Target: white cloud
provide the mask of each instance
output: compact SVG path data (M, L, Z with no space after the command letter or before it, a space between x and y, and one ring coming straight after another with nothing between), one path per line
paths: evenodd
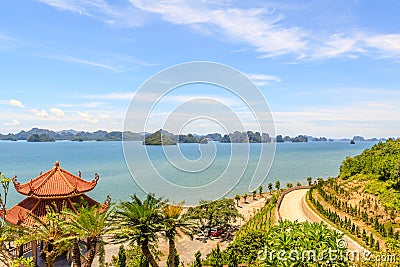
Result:
M105 94L85 95L82 97L90 99L111 100L130 100L134 97L135 93L125 92L112 92L110 93Z
M20 122L16 119L14 119L10 122L5 122L4 125L7 126L16 126L20 124Z
M398 136L398 128L400 125L399 115L400 117L400 109L394 100L380 101L372 100L359 103L355 102L340 106L330 107L315 106L311 108L299 109L295 111L291 111L273 112L273 115L278 133L293 135L301 133L331 137L350 137L354 135L363 135L369 137L381 137Z
M101 106L105 104L104 102L86 102L84 103L77 103L71 104L67 103L59 104L56 106L65 108L80 107L93 108Z
M164 20L172 24L185 25L198 32L216 36L230 42L252 47L260 54L259 58L265 58L292 54L298 64L299 61L338 58L344 57L349 58L356 58L362 55L373 56L378 54L379 58L400 58L400 33L385 34L365 32L360 29L356 32L349 31L337 33L329 32L324 33L318 32L313 32L312 28L307 29L288 25L284 14L278 13L275 8L282 10L289 10L282 7L281 3L274 2L264 3L263 8L247 8L235 6L232 1L189 1L181 0L167 1L129 0L127 4L113 4L104 0L38 0L41 2L61 10L65 10L99 19L108 24L121 24L136 28L155 16L148 16L148 13L156 14ZM89 65L117 72L130 70L118 64L110 64L69 56L65 56L58 59L72 62ZM154 64L139 60L133 57L125 57L125 61L145 66L153 66Z
M58 118L60 118L65 116L65 113L63 112L64 111L58 108L51 108L48 110Z
M99 117L106 120L111 118L109 115L105 114L99 114Z
M224 5L219 7L212 7L204 2L189 2L181 0L173 1L155 1L129 0L134 6L145 11L161 15L163 19L171 23L191 26L196 29L203 28L214 31L216 35L223 35L231 41L242 43L255 47L257 51L261 53L266 57L288 54L292 53L298 54L305 49L307 42L304 38L307 36L306 32L297 27L283 27L278 24L284 17L283 15L275 14L273 9L259 8L228 8Z
M54 7L58 9L71 11L79 14L90 15L90 13L86 6L85 1L74 1L56 0L37 0L39 1L46 4Z
M281 78L278 77L273 75L262 74L258 74L254 73L255 74L247 74L248 77L258 86L265 86L270 85L274 83L277 83L282 82Z
M93 17L100 20L109 25L120 24L135 27L141 25L144 19L137 11L130 6L125 6L122 8L117 8L109 4L103 0L37 0L43 3L51 6L57 9L70 11L78 14Z
M91 123L95 123L99 122L99 120L88 113L79 112L77 113L78 117L82 118L86 121Z
M13 99L9 100L8 104L12 106L20 107L21 108L25 108L25 107L21 101Z
M321 46L314 46L313 53L310 57L312 59L345 57L352 58L356 58L360 55L366 55L371 56L378 55L378 58L400 58L400 34L387 34L383 35L379 34L374 34L362 32L356 32L354 33L339 33L331 35Z
M40 110L40 111L36 109L31 109L30 111L37 116L45 118L48 118L49 116L47 112L45 111L47 110Z
M55 57L53 58L63 60L65 61L75 63L83 64L92 66L96 67L101 68L115 72L122 72L126 70L119 67L105 64L88 60L70 56L62 56L60 57Z
M380 51L386 55L387 56L393 56L393 55L397 57L400 56L400 34L388 34L384 35L380 35L370 36L365 38L364 41L367 45Z
M330 36L329 38L323 45L321 48L317 49L312 58L334 58L346 56L347 57L357 57L355 53L361 53L366 51L362 46L360 37L352 36L345 36L341 33Z

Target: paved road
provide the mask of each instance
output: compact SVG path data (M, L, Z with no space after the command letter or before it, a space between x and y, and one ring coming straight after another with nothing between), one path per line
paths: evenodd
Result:
M308 189L303 189L305 190L295 190L285 195L281 204L280 211L282 219L286 219L290 221L294 221L297 220L301 222L307 221L320 222L315 219L315 217L312 221L305 213L303 209L302 204L305 200L306 192L307 194Z
M282 201L280 209L280 213L283 220L288 220L293 221L297 220L301 222L307 221L312 222L320 222L324 220L312 210L308 206L305 199L308 189L302 189L300 190L295 190L285 195ZM343 239L347 242L349 250L355 250L361 252L365 250L361 245L347 236L344 236ZM341 232L341 231L331 226L324 221L330 228Z

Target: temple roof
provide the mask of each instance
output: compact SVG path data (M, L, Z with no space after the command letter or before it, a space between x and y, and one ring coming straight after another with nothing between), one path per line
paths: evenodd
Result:
M81 195L87 192L92 190L97 184L99 177L96 173L95 178L90 182L83 179L77 176L66 171L59 166L59 162L56 160L54 167L50 170L40 175L34 179L24 184L21 184L14 179L13 180L14 186L17 191L25 196L29 196L43 199L48 198L60 198L71 197Z
M47 207L52 207L56 211L61 211L64 207L70 209L75 210L74 203L86 203L89 207L100 204L98 202L84 194L80 196L75 196L70 198L60 199L41 199L32 197L28 197L10 209L6 213L6 222L16 225L20 225L21 224L33 226L36 224L35 217L41 220L46 216L47 212ZM111 198L108 198L106 202L101 206L101 212L107 210L110 203ZM3 217L3 210L0 211L0 216Z

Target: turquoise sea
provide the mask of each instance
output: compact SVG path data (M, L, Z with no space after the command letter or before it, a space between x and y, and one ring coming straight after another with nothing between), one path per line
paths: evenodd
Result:
M84 179L92 180L96 172L101 176L96 188L87 194L100 202L104 201L107 195L111 196L113 200L127 200L131 194L145 195L133 178L126 165L121 142L79 142L63 141L52 143L30 143L23 141L14 142L2 141L0 145L0 171L7 177L18 176L18 181L23 183L38 176L41 171L45 172L53 167L55 160L59 161L61 167L75 174L80 170ZM263 184L265 191L269 182L275 183L279 179L283 188L288 181L294 184L298 181L305 183L306 177L310 176L314 178L333 176L338 174L340 164L346 156L353 156L374 145L376 142L357 142L354 146L346 142L311 142L307 143L280 143L276 144L275 158L269 173ZM148 147L149 158L164 176L172 177L175 183L183 185L192 185L203 184L221 172L221 168L228 163L231 149L231 144L215 143L217 153L211 165L203 172L198 173L193 176L185 172L180 172L175 168L168 167L168 163L164 155L163 148L159 146ZM250 156L244 176L232 191L227 194L231 196L237 193L243 194L248 191L248 187L251 177L246 176L256 168L258 158ZM199 144L182 144L178 146L185 157L191 160L196 160L200 155ZM150 181L154 178L149 170L143 168L142 160L146 160L139 157L133 166L139 169L141 175ZM23 199L11 184L9 196L9 207ZM259 151L263 144L250 144L251 154ZM133 152L143 149L141 142L132 142ZM243 159L233 158L231 164L239 164ZM232 144L232 146L239 146L245 144ZM165 192L167 196L173 192Z

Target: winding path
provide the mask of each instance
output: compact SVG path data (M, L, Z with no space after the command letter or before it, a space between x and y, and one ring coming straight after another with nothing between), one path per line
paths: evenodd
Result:
M306 196L308 189L299 189L288 193L284 196L279 209L281 216L283 220L288 220L293 221L297 220L300 222L308 221L311 222L319 222L323 221L331 229L341 232L341 231L333 227L325 221L309 207L306 201ZM343 239L347 242L349 250L362 252L366 250L366 249L349 237L345 235Z

